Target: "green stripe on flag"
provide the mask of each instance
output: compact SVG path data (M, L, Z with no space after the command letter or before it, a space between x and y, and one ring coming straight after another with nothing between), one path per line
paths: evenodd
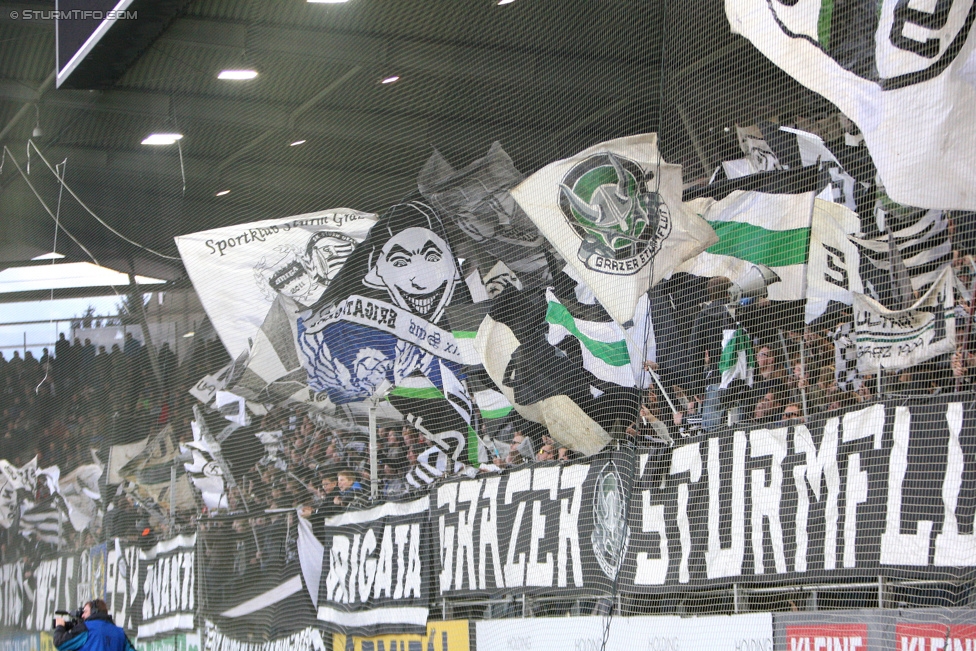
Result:
M618 367L630 365L630 355L625 341L608 342L598 341L587 336L579 330L573 317L564 305L549 301L546 316L546 321L563 327L576 337L593 355L609 365Z
M396 386L391 390L390 394L395 396L407 398L431 400L434 399L445 399L444 395L439 389L431 387L421 388L414 388L410 387Z
M775 267L805 264L807 260L811 228L803 228L784 230L770 230L747 223L723 221L709 221L719 238L718 242L707 249L708 253L733 257L770 267Z
M818 19L818 41L824 50L829 50L830 44L831 29L832 23L832 16L834 9L834 0L822 0L820 13Z
M724 372L733 368L736 364L738 360L738 353L743 352L746 356L746 362L748 367L756 367L755 357L750 338L743 329L739 328L735 332L731 339L722 349L719 364L719 371Z
M501 408L485 410L481 410L481 416L486 419L493 419L502 418L510 414L512 410L511 406Z
M457 339L474 339L477 335L477 331L453 331L452 334Z

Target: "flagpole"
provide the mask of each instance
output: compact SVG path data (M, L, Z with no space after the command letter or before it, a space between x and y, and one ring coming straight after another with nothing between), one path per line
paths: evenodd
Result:
M808 329L807 325L805 323L800 340L800 359L801 369L805 382L808 375L805 360L805 340ZM804 422L809 422L805 386L801 385L800 388L802 410L803 412Z

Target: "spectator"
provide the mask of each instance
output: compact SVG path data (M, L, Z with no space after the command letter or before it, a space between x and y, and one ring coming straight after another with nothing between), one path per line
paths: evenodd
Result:
M353 472L344 469L337 474L337 481L338 493L333 500L333 504L346 508L362 506L365 502L365 491Z

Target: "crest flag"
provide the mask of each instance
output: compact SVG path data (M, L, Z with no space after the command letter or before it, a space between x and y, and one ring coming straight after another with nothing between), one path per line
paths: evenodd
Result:
M888 194L899 203L927 208L976 209L976 92L971 73L976 57L973 23L976 18L975 0L940 1L917 9L902 0L842 3L802 0L791 2L769 2L765 0L725 0L725 10L733 32L747 37L764 55L806 87L826 97L858 125Z
M283 218L224 227L176 237L176 242L183 262L210 320L235 363L222 379L223 384L246 399L261 402L280 402L288 398L300 401L310 400L296 345L298 314L317 304L357 244L363 240L376 220L376 215L340 208ZM211 399L209 391L197 397Z
M653 284L666 277L681 263L696 255L716 241L715 233L701 218L686 211L681 203L682 181L680 166L663 161L658 150L656 134L643 134L600 143L570 158L554 162L532 175L513 190L512 195L542 233L589 287L615 321L623 324L632 319L639 299Z

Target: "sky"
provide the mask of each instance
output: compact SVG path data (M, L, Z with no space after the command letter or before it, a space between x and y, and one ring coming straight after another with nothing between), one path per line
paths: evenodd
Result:
M88 306L93 306L97 316L115 316L118 312L117 306L122 300L119 295L111 294L107 296L12 303L0 303L0 352L9 360L16 349L22 357L27 349L39 358L43 347L52 348L61 331L70 336L71 320L82 315ZM126 275L88 263L60 263L58 264L8 268L0 272L0 293L49 289L115 285L122 293L130 282ZM140 284L157 284L165 281L137 276L136 281Z

